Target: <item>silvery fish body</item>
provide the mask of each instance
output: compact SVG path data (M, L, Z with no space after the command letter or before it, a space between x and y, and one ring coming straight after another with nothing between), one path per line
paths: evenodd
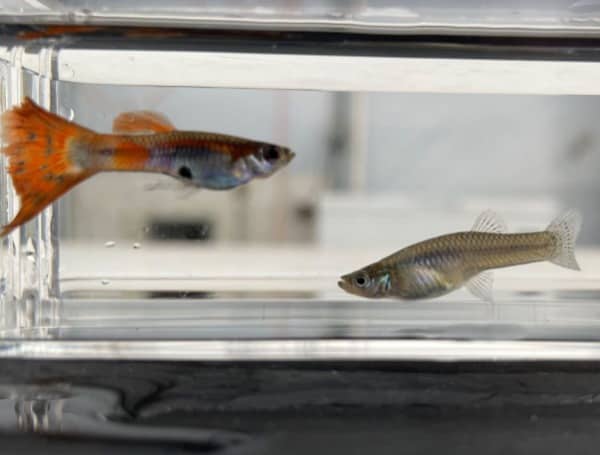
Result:
M485 300L492 301L492 269L543 261L549 261L566 268L580 270L574 255L574 245L581 226L581 215L575 211L569 211L554 220L545 231L526 233L507 234L503 221L491 211L479 215L472 230L439 236L410 246L361 269L341 277L339 286L347 292L365 297L376 298L393 297L405 299L429 298L444 295L465 285L475 295Z

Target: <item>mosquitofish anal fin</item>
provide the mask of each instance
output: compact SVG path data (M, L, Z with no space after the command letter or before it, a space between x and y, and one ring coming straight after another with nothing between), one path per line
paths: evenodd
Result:
M582 221L582 217L579 211L575 210L569 210L553 220L546 230L556 235L558 242L555 255L550 261L558 265L569 269L580 270L575 255L575 243L581 229Z
M492 233L506 233L508 229L503 219L497 214L494 211L488 210L480 214L476 219L472 228L472 231Z
M20 202L20 210L13 220L0 231L0 236L4 236L36 215L75 185L93 174L93 172L74 164L69 157L69 145L72 139L93 138L95 133L55 115L41 108L27 97L21 105L4 113L1 118L3 147L1 151L9 160L8 171Z
M493 273L490 271L484 271L469 280L465 285L468 291L472 293L475 296L489 302L493 302Z
M115 118L113 122L113 133L118 134L142 134L166 132L175 131L175 126L162 114L150 111L132 111L122 113Z

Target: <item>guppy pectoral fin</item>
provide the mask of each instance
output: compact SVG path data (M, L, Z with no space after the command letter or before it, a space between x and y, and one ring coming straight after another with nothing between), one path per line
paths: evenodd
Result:
M493 273L490 271L484 271L469 280L465 285L468 291L472 293L475 296L489 302L493 302Z
M505 222L498 214L491 210L487 210L482 213L477 217L471 230L479 232L496 233L506 233L508 229Z

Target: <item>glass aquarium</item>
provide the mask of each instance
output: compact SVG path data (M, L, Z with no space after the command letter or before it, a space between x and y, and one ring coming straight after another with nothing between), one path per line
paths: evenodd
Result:
M115 116L128 111L156 111L167 117L178 130L203 131L240 136L291 147L296 157L274 175L225 191L191 188L173 178L155 173L103 172L79 184L35 218L2 239L0 306L0 357L234 360L579 360L600 358L600 260L599 169L600 67L598 49L585 39L599 33L592 4L552 2L541 12L520 2L486 10L470 2L461 8L425 7L411 1L396 9L382 2L305 2L303 10L275 5L256 9L241 1L237 11L210 1L203 10L179 0L168 13L156 1L140 11L121 2L53 2L54 8L36 1L23 8L8 2L7 13L0 13L0 109L4 112L29 97L46 109L99 133L110 133ZM348 294L338 286L339 277L416 242L441 234L469 230L480 213L492 209L506 221L510 232L542 231L556 215L575 207L583 214L583 228L575 250L582 271L567 270L547 262L495 270L493 302L484 301L461 289L438 298L422 300L368 299ZM0 222L7 224L19 210L19 201L2 156Z

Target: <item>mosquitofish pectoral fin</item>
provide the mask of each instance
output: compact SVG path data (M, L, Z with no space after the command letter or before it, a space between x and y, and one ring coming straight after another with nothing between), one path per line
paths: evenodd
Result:
M428 298L443 295L457 288L454 281L448 274L434 268L425 266L414 266L405 272L405 280L408 285L400 297L407 298Z
M476 219L472 228L472 231L492 233L497 233L499 234L508 232L507 226L503 219L495 212L490 210L487 210L480 214Z
M465 286L467 290L477 297L485 301L492 303L493 301L493 273L490 271L484 271L472 278L467 282Z
M575 256L575 243L581 229L582 221L582 215L576 210L570 210L555 218L548 227L547 231L555 234L557 241L557 245L555 255L550 261L555 264L570 269L581 270Z

